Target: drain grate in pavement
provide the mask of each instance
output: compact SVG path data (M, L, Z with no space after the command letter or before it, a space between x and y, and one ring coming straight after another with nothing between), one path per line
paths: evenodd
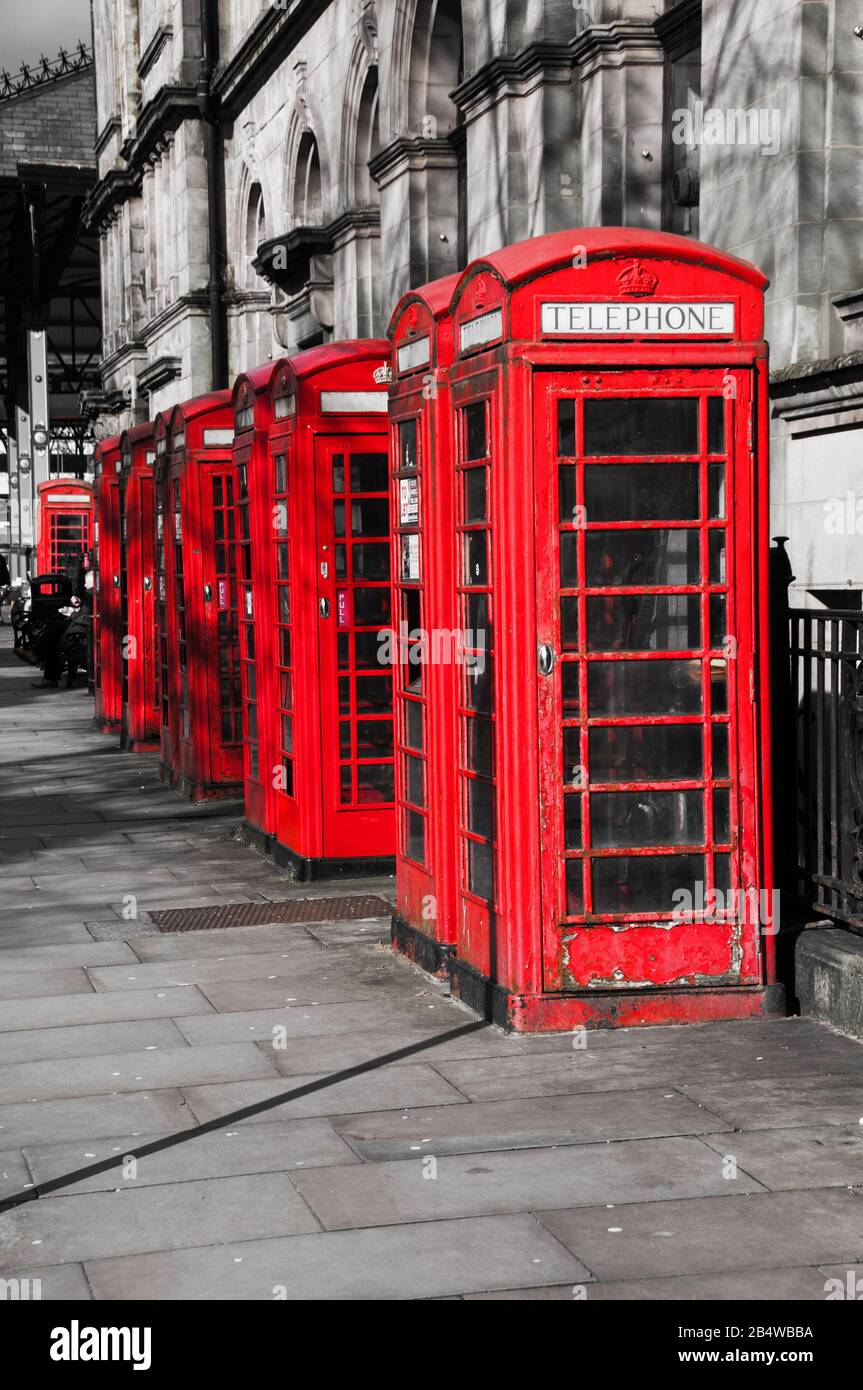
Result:
M153 924L163 933L175 933L269 924L301 924L370 919L390 917L393 905L377 895L351 895L350 896L284 900L267 903L244 903L183 909L152 910L148 915Z

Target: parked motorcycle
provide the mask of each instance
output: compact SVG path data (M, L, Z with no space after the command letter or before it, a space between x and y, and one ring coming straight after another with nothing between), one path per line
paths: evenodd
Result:
M34 577L29 584L29 592L25 597L23 592L13 605L12 620L15 638L14 650L17 657L28 664L43 667L48 684L58 684L65 673L67 689L71 687L79 669L86 669L90 614L73 595L73 582L66 574L52 573Z

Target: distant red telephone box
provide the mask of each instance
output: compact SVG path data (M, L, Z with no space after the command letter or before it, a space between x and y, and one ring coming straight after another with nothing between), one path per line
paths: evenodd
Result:
M449 645L457 625L455 590L456 539L453 522L455 502L450 437L449 371L453 360L452 318L447 310L460 276L450 275L402 297L391 320L393 384L390 389L390 453L393 483L395 625L399 638L395 668L397 776L397 932L402 922L422 924L422 930L400 939L400 945L422 964L436 968L435 948L446 951L456 945L456 872L453 837L447 832L455 796L455 706L450 694L451 668L438 657L451 654L422 649L421 637L433 612Z
M94 451L94 517L93 536L94 570L93 612L95 723L104 732L119 731L122 712L122 634L120 618L120 550L119 501L120 437L116 436L99 442Z
M240 794L242 786L242 748L235 556L235 472L232 453L233 420L228 390L193 399L159 416L156 422L155 510L160 751L162 777L194 799Z
M248 747L246 771L246 834L302 879L384 871L392 866L394 840L392 669L382 632L391 622L389 483L387 445L386 341L333 343L276 363L267 382L258 372L238 380L234 393L238 490L238 531L245 722Z
M156 676L154 571L155 562L154 483L155 445L154 424L149 422L128 430L121 438L121 467L119 485L120 549L120 616L123 645L121 744L132 751L159 747L159 712Z
M37 573L66 573L71 578L76 578L82 557L93 547L94 491L92 485L69 479L58 479L39 483L38 490Z
M265 628L263 621L258 621L258 608L267 612L267 597L274 588L273 563L272 464L269 449L272 416L271 381L279 363L270 362L236 379L232 395L234 418L234 455L237 479L237 511L236 528L242 682L245 826L248 836L262 848L271 848L276 824L276 781L282 776L276 759L275 710L277 701L276 654L277 645L274 623Z
M665 234L602 227L559 233L510 247L467 267L451 301L454 363L448 381L451 489L420 490L420 531L438 541L448 528L455 538L456 566L447 603L426 592L428 637L456 622L463 648L443 686L457 736L434 756L450 763L454 787L442 833L456 867L453 915L432 927L417 914L397 924L396 938L428 956L433 935L458 993L512 1028L540 1030L733 1018L782 1009L781 989L774 984L767 661L767 352L762 337L764 276L754 267L703 244ZM399 759L398 795L411 805L409 762Z

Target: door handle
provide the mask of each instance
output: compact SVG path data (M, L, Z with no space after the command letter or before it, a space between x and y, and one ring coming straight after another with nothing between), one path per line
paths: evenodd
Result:
M546 643L543 643L538 646L537 653L537 665L539 674L546 677L551 676L557 661L557 656L552 646Z
M324 597L319 600L319 606L320 616L325 619L329 617L330 613L330 603L328 598Z
M152 580L150 576L144 576L143 587L145 592L149 592L152 587Z
M113 578L113 587L119 589L120 585L120 575L114 575Z
M211 585L205 583L203 591L205 602L212 602L213 590Z

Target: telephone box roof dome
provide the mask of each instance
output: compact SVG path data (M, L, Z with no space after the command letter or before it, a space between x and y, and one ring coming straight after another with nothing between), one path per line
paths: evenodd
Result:
M121 449L128 445L131 446L142 441L153 438L155 429L154 422L150 421L129 428L123 432L119 439Z
M462 277L463 272L456 272L430 282L404 294L398 302L390 320L389 333L393 332L398 319L412 301L419 301L426 305L434 317L442 315L450 305L455 289Z
M589 261L624 256L642 259L661 258L677 260L730 274L762 290L769 283L768 278L753 264L705 243L675 234L630 227L603 226L569 229L526 240L473 259L459 279L468 279L480 266L492 268L510 286L519 284L572 262L575 252L583 252Z
M239 373L232 388L231 397L235 405L242 387L247 384L251 389L252 395L257 396L263 394L269 389L277 371L292 360L287 356L283 355L268 361L246 371Z
M101 440L96 443L94 450L94 454L100 458L115 451L119 450L122 437L118 434Z
M389 357L391 349L389 341L385 339L361 339L343 341L315 346L298 353L287 360L292 372L298 380L310 377L321 371L366 360L376 360Z
M231 402L231 392L228 388L223 390L208 392L186 401L178 403L171 409L161 412L167 421L176 418L188 422L201 416L230 406Z

